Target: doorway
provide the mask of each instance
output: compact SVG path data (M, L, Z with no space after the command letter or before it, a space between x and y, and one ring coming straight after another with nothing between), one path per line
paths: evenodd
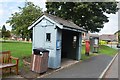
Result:
M79 48L78 44L79 40L78 42L79 38L78 40L78 33L73 31L67 30L62 30L62 48L61 55L61 59L67 58L68 59L77 60L77 56L78 58L77 54L78 46Z

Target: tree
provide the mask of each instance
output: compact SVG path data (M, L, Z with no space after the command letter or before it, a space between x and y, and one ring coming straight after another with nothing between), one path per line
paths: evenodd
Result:
M120 31L118 34L118 41L120 44Z
M2 31L6 31L6 29L5 25L3 25L2 30Z
M8 29L5 34L5 38L6 36L7 38L11 36L11 33Z
M2 35L2 38L7 38L11 36L10 33L10 31L8 29L7 31L5 26L4 24L1 31Z
M31 32L31 31L28 30L28 28L32 23L34 21L39 17L42 15L42 11L41 8L35 5L31 2L26 2L24 7L22 8L23 7L18 7L20 11L18 12L14 12L16 13L12 14L12 18L11 16L7 22L8 24L9 22L12 27L12 32L15 34L20 36L21 34L22 36L22 38L28 38L30 36Z
M118 11L116 2L46 2L47 13L61 17L67 20L71 20L76 24L81 27L83 27L83 28L92 32L99 32L104 26L103 24L109 21L107 15L106 17L105 13L110 14L112 14L110 13L114 14Z
M120 30L119 30L113 34L116 35L118 38L118 43L120 43Z
M2 30L0 28L0 38L2 38Z
M120 30L116 33L118 33L118 43L120 43Z
M6 29L5 25L3 25L2 29L1 33L2 31L2 38L4 38L6 33Z

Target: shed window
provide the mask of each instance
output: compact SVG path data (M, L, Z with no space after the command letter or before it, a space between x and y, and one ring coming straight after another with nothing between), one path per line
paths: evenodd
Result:
M76 42L77 40L77 36L73 36L73 42Z
M77 48L76 47L77 36L73 36L73 48Z
M46 41L51 41L51 33L46 33Z

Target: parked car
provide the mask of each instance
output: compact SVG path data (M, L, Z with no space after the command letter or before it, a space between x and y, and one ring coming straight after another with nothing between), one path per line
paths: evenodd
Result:
M117 48L120 48L120 42L118 45L117 43Z

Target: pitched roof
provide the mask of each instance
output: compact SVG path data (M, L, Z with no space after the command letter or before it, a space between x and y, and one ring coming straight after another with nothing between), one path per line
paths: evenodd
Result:
M60 25L64 26L63 27L63 29L69 28L83 31L83 32L87 32L87 30L86 30L81 27L80 27L71 21L62 19L62 18L55 16L45 13L44 14L43 16L45 16L49 18ZM32 23L35 25L32 25L27 29L30 29L36 25L37 24L40 22L38 20L40 20L40 17L36 22L38 22L36 24ZM58 27L59 27L59 26L58 25Z
M82 39L85 40L86 40L90 38L91 37L98 37L99 39L99 35L94 33L93 34L89 34L89 33L85 36L86 37Z
M100 40L104 40L111 41L112 39L112 41L116 40L116 36L111 34L102 34L104 35L100 35Z
M99 37L99 35L97 34L88 34L89 37Z

